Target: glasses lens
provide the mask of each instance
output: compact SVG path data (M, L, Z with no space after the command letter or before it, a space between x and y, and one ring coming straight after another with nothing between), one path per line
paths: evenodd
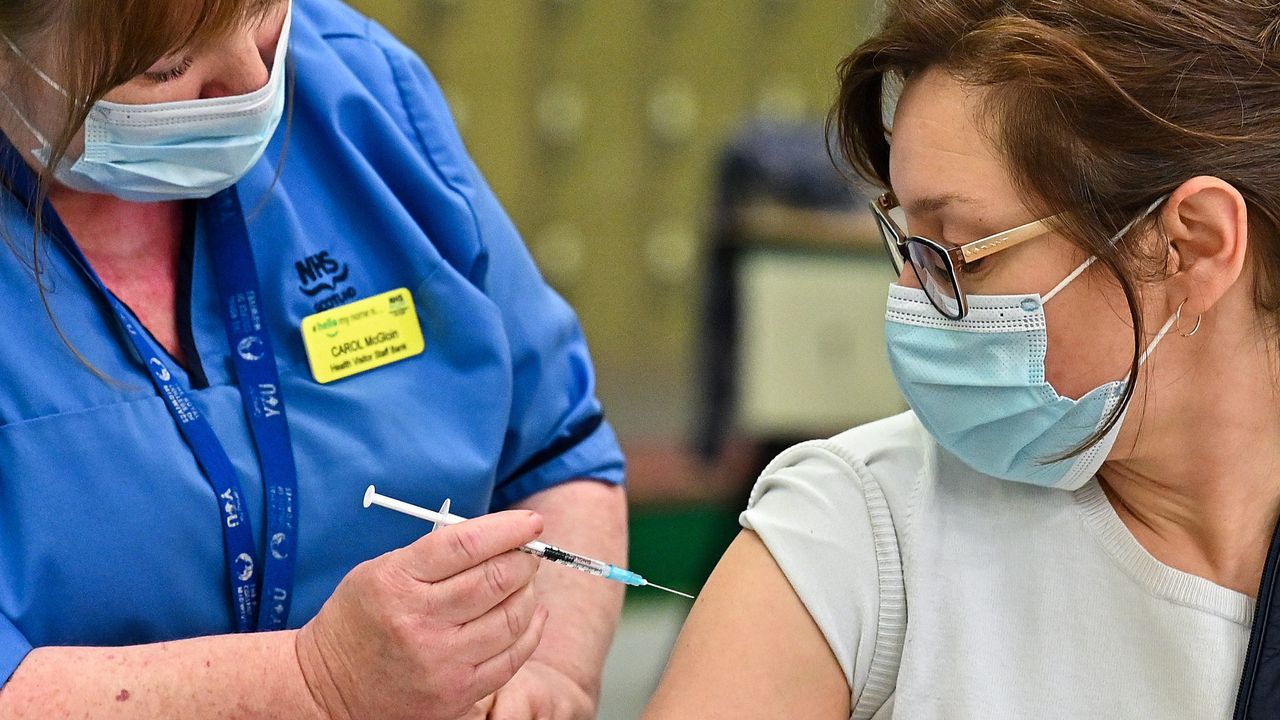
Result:
M912 238L907 240L907 249L909 258L919 281L927 296L937 309L945 316L952 319L959 319L962 314L955 281L950 262L940 250L928 244Z

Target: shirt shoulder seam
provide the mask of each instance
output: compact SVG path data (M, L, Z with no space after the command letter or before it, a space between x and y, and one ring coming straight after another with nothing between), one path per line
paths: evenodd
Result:
M853 708L851 720L867 720L886 703L895 690L905 638L907 610L901 555L893 517L883 490L864 462L830 439L805 442L782 454L772 465L778 466L794 455L807 451L816 451L829 455L841 464L849 476L859 483L871 527L877 571L878 603L874 645L865 683L861 689L851 688Z

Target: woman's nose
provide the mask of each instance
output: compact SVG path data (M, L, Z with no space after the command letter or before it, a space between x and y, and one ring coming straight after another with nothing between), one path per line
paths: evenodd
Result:
M251 93L265 86L274 70L273 64L282 28L282 23L268 32L236 33L216 48L216 66L201 89L200 98L229 97Z
M912 265L909 262L904 264L900 272L897 280L897 284L904 287L919 289L922 288Z

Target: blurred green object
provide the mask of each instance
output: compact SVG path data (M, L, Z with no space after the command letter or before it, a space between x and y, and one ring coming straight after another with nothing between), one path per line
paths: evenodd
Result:
M737 520L740 510L724 504L700 503L683 505L647 505L631 508L630 535L631 544L629 569L660 584L697 595L720 557L736 535L739 528ZM664 594L638 588L628 591L627 603L674 601Z

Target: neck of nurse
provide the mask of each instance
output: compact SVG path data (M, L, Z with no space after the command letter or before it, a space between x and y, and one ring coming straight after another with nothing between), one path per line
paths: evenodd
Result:
M1280 400L1263 335L1250 338L1204 338L1198 345L1204 349L1177 371L1163 375L1168 378L1146 402L1136 401L1129 412L1130 420L1140 420L1140 432L1129 457L1107 463L1099 475L1116 512L1147 551L1166 564L1250 596L1256 595L1269 544L1280 510ZM1121 441L1116 449L1128 449L1130 445Z
M184 360L177 328L176 307L178 270L184 224L184 208L181 202L146 203L129 202L109 195L78 192L62 186L56 186L50 189L50 200L62 221L106 287L132 309L142 323L171 355L180 362Z
M180 246L183 215L181 203L140 203L127 201L108 195L75 191L61 185L50 189L50 201L80 248L95 266L100 262L126 272L150 271L151 261L172 255Z

